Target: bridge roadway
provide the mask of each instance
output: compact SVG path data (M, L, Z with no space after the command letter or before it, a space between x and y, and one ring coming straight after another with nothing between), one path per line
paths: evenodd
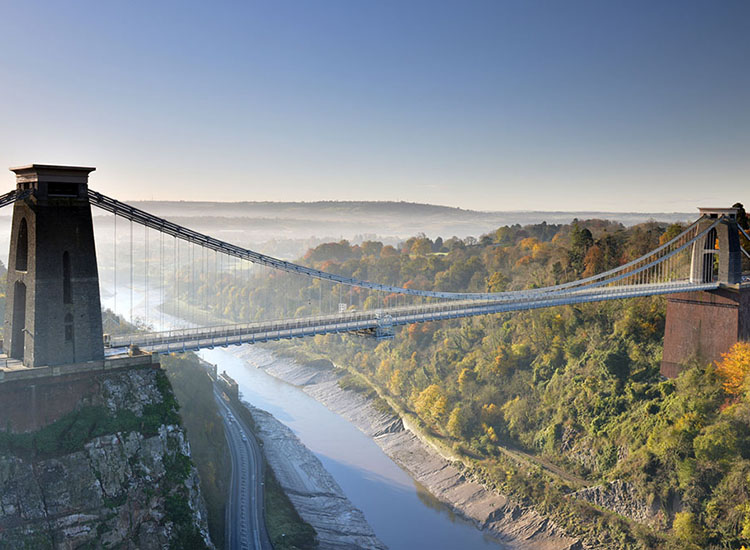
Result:
M453 301L321 316L253 323L181 329L121 336L112 336L106 344L109 348L119 348L133 345L152 352L178 352L233 345L256 343L324 334L348 332L388 337L390 329L395 326L505 312L527 310L554 306L702 290L711 290L719 287L719 283L691 283L687 281L608 287L586 287L573 290L540 292L532 290L505 294L501 299L481 301L473 300Z

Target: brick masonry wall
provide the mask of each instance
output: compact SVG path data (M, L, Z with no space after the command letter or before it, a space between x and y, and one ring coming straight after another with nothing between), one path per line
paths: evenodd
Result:
M0 430L16 433L35 431L51 423L65 415L87 405L102 405L102 386L110 376L122 376L123 371L138 369L150 369L159 367L158 362L148 365L129 366L108 371L90 372L75 372L66 374L42 376L27 380L9 380L0 384Z
M711 362L721 359L721 354L727 351L740 339L750 339L750 291L720 290L708 292L694 292L671 295L667 300L667 312L661 373L667 377L677 376L682 368L682 364L692 358L707 362Z

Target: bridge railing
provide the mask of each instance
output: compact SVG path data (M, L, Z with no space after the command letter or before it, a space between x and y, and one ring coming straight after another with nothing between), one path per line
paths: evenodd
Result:
M127 337L117 337L112 341L112 346L124 346L130 343L149 350L161 352L176 352L209 347L217 347L294 338L319 334L351 332L360 333L365 332L378 337L378 318L373 315L350 315L344 316L324 316L302 319L282 320L269 323L257 323L174 330L150 334L138 334ZM393 326L497 313L588 302L610 300L692 290L708 290L716 287L714 283L696 284L684 282L667 284L609 288L590 289L586 292L574 292L549 296L544 299L514 303L503 302L485 303L475 301L443 303L440 307L418 307L394 308L400 311L384 310L380 313L390 315L389 325Z

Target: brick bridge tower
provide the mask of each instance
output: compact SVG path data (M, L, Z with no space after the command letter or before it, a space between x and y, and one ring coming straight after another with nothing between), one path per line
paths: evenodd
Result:
M18 191L30 190L31 194L25 199L14 204L7 282L7 298L4 325L4 351L9 357L22 361L26 368L88 362L103 359L102 322L98 276L91 210L88 198L88 175L94 168L34 164L10 169L16 174Z
M704 217L699 223L698 232L702 232L719 218L721 222L703 238L693 244L691 267L691 282L699 283L720 282L720 288L712 291L699 291L670 295L667 299L667 308L663 356L660 373L668 377L674 377L679 374L685 361L694 358L706 362L716 361L739 340L750 340L750 283L742 283L742 253L737 222L737 208L699 208L700 212Z

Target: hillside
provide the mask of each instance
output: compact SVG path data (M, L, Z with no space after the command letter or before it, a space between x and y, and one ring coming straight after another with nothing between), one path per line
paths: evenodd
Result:
M665 313L664 297L654 297L504 314L467 320L415 325L399 330L394 341L381 343L351 336L327 335L304 341L297 348L315 357L326 357L358 374L423 427L425 433L461 455L475 477L497 490L528 503L592 545L616 549L737 548L750 542L750 396L748 392L750 364L738 355L734 389L728 391L726 372L695 358L674 381L659 376ZM377 242L324 244L309 251L302 261L313 267L383 283L438 290L500 291L555 284L597 273L629 261L658 246L680 231L681 225L651 222L626 228L617 223L593 220L568 225L504 226L478 239L433 240L423 236L410 238L396 248ZM181 299L212 304L208 291L244 299L223 301L221 315L244 321L262 317L313 314L314 303L304 297L330 291L331 303L345 299L368 308L388 305L394 296L368 295L356 290L285 282L290 275L278 275L270 279L245 282L226 276L217 289L191 289L186 275Z

